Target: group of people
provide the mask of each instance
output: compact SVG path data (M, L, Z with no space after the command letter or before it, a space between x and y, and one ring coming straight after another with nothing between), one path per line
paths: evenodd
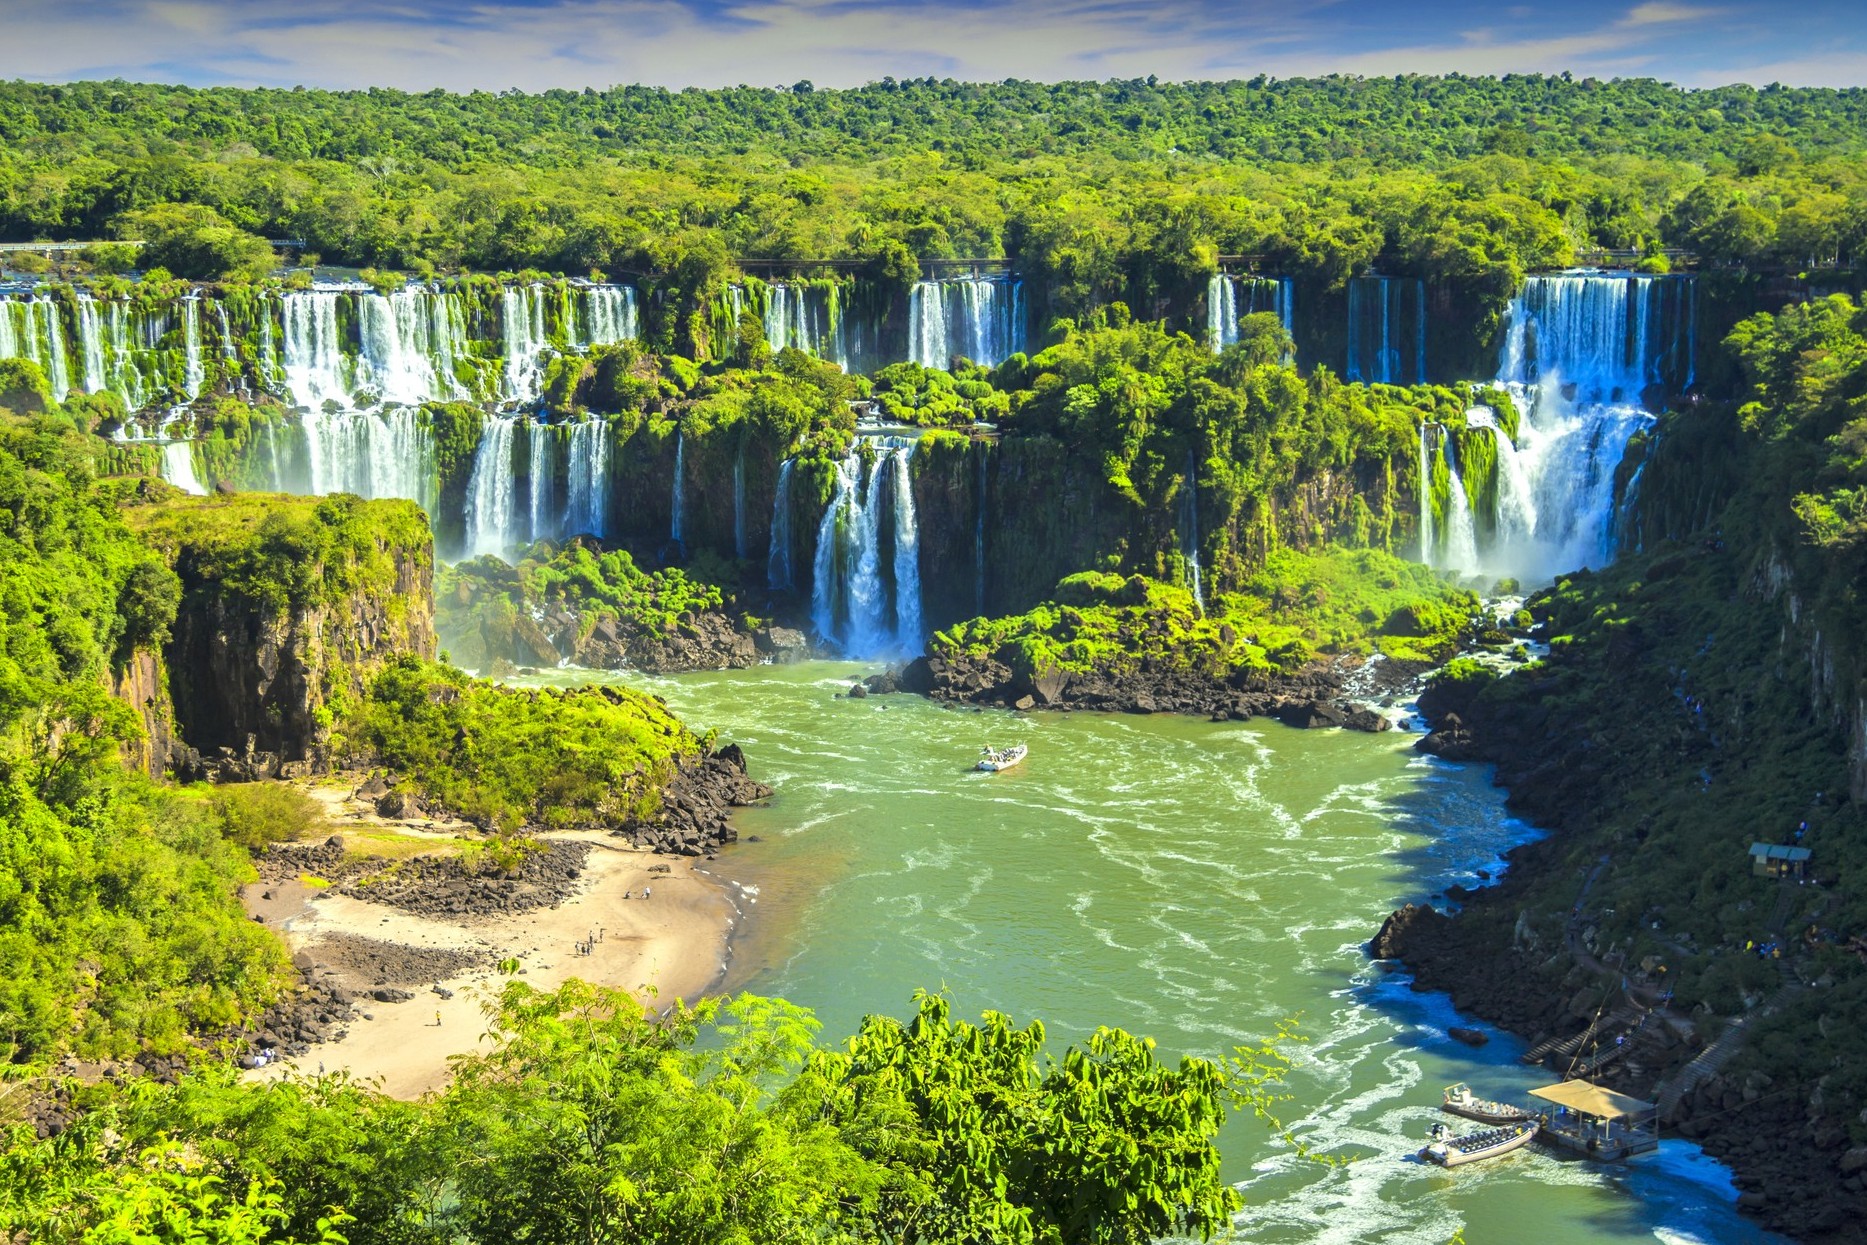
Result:
M595 945L604 940L604 932L603 927L599 926L584 940L579 941L575 945L576 954L586 956L592 954Z

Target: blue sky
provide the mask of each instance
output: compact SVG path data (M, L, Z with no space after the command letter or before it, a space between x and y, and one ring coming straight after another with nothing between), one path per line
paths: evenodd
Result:
M823 86L856 85L886 76L993 80L1162 76L1175 79L1327 73L1571 72L1601 76L1651 76L1691 86L1780 81L1794 85L1867 86L1867 0L1574 0L1523 4L1474 0L941 0L439 0L0 0L0 76L56 81L109 76L199 84L485 89L605 86L632 81L666 86L785 85L807 78Z

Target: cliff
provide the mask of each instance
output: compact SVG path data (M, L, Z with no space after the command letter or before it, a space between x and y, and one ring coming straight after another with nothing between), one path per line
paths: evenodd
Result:
M135 499L124 510L131 527L174 568L182 583L182 601L162 655L174 732L152 732L147 766L189 773L225 768L244 776L272 774L307 763L321 766L334 705L361 692L374 672L401 655L432 656L435 646L432 594L433 556L427 522L413 502L255 495L185 497L169 494L155 500ZM152 661L133 663L120 685L145 706L156 683Z

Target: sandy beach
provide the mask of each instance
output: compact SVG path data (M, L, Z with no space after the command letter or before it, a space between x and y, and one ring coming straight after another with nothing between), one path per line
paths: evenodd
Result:
M305 1054L247 1073L253 1079L345 1069L395 1097L413 1098L439 1088L449 1076L448 1057L484 1047L485 1003L510 979L548 990L574 978L627 989L662 1003L699 997L716 986L725 971L729 939L740 914L726 884L694 868L694 859L654 855L601 832L548 835L548 839L586 843L590 849L574 894L560 905L520 913L450 919L423 915L298 883L250 885L243 896L250 912L281 934L300 965L316 962L335 970L338 982L355 995L358 1015L341 1039L316 1044ZM417 828L354 812L355 802L318 792L340 819L330 828L343 833L360 827L430 840L438 852L452 847L445 827ZM407 1002L379 1002L369 995L385 983L385 964L396 988L414 994ZM515 975L498 970L509 959L520 964ZM589 954L580 954L577 944L593 939Z

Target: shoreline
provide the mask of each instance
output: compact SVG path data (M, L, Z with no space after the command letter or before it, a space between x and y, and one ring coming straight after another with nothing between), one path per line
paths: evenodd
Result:
M575 893L555 906L489 916L428 916L300 884L250 884L241 895L251 912L280 934L302 972L348 997L355 1013L335 1037L246 1073L251 1081L343 1070L394 1097L412 1099L441 1088L450 1076L450 1057L486 1049L485 1008L507 981L521 981L545 991L574 978L631 991L646 1002L696 1001L718 991L731 964L731 943L744 914L729 881L695 867L696 859L659 855L596 831L545 836L550 841L586 844L589 849ZM509 959L519 961L517 973L505 974L498 966ZM576 944L594 936L587 955Z

